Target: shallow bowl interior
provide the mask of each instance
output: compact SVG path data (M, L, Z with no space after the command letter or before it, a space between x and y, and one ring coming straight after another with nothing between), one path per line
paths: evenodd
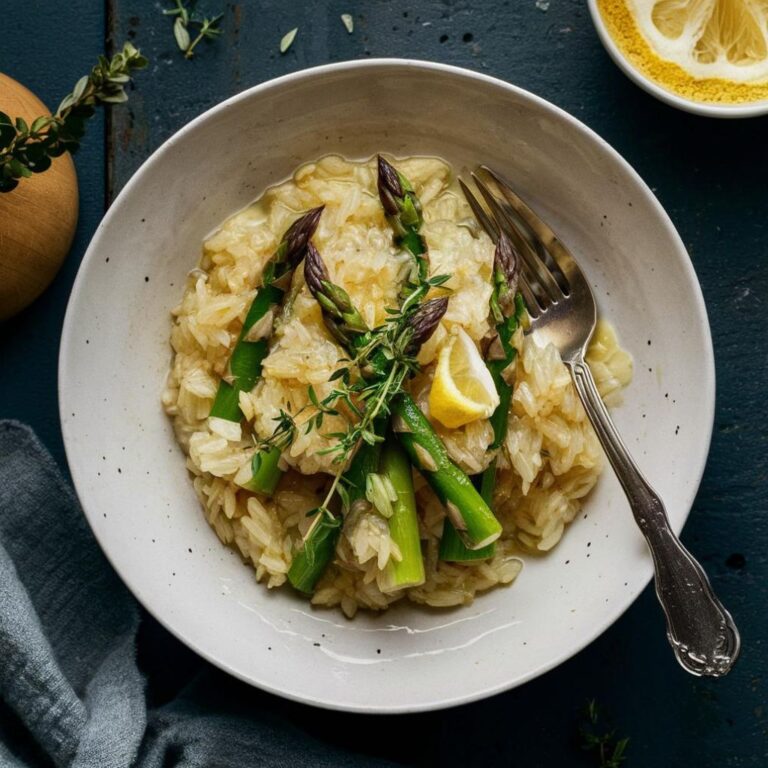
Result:
M439 154L459 168L485 162L505 173L574 250L592 280L602 313L613 321L635 359L635 379L615 419L644 471L662 493L676 529L682 528L703 470L711 431L714 390L711 339L698 283L680 239L652 193L618 155L581 124L549 104L507 84L463 70L417 62L373 61L313 69L256 87L207 112L173 137L144 164L115 202L95 235L78 275L65 322L60 361L60 406L67 456L88 520L111 562L136 596L163 624L203 656L241 678L275 693L322 706L372 712L416 711L469 701L517 685L568 658L612 623L641 591L651 575L651 562L615 478L607 471L583 511L551 556L526 559L524 571L512 588L496 590L459 610L433 611L410 605L348 621L335 611L317 611L287 589L268 592L234 553L222 546L205 522L159 399L170 358L170 310L179 300L186 273L197 263L202 239L223 220L306 161L333 151L358 159L384 150L397 156ZM403 93L420 93L418 110Z

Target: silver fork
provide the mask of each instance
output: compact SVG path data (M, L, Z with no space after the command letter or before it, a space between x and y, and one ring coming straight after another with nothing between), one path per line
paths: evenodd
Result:
M543 342L555 345L570 373L577 393L626 495L635 519L649 546L654 564L656 593L666 616L668 637L679 663L689 672L698 676L722 677L730 671L740 652L740 636L732 617L716 596L702 567L686 549L672 530L662 501L643 476L627 450L600 396L584 355L595 328L597 316L595 299L584 274L569 251L545 222L541 220L500 175L486 166L471 174L480 194L478 198L461 179L461 187L478 221L495 242L501 230L514 242L522 258L520 287L528 307L532 327Z

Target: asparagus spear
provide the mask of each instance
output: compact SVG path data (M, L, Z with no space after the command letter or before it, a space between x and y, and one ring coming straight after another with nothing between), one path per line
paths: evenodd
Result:
M370 331L345 291L330 281L326 266L311 242L306 250L305 277L308 286L322 308L327 327L352 357L359 360L361 351L374 346L375 352L361 365L361 374L370 386L360 422L357 426L356 452L347 471L336 478L323 504L313 512L315 519L294 557L288 576L290 583L302 592L311 592L333 556L341 527L340 518L328 511L328 504L339 482L345 490L347 513L356 504L370 504L365 498L368 477L378 472L382 434L389 402L413 367L407 361L433 333L447 309L447 298L435 299L420 306L401 320L402 328L391 328L392 344L376 346ZM424 578L411 478L403 472L402 464L390 448L385 455L384 473L397 493L393 538L401 549L403 559L388 577L392 590ZM393 355L398 350L404 357L401 361ZM364 441L366 432L371 436L369 442ZM409 523L406 518L410 515L414 518Z
M239 483L242 488L269 496L273 494L282 475L279 465L279 460L284 447L272 446L265 449L256 451L251 460L251 477L247 481Z
M521 295L516 293L520 264L519 256L511 242L505 234L501 233L495 249L493 280L493 289L490 301L490 309L495 325L496 332L488 348L488 366L501 401L490 418L494 436L491 449L500 449L506 436L508 423L508 413L512 395L512 387L504 377L504 373L514 360L516 351L512 345L512 337L520 323L525 310ZM466 546L448 518L445 523L440 545L439 557L445 561L468 562L486 559L494 555L495 548L493 544L473 551ZM479 478L480 493L486 503L492 508L496 479L497 461L495 457Z
M392 229L395 244L408 250L414 258L414 269L411 278L404 283L401 293L403 303L418 304L428 292L429 258L426 242L420 232L423 221L421 204L409 180L380 155L377 158L378 170L377 185L380 199L386 218Z
M388 437L384 446L380 471L388 479L395 491L396 497L389 522L390 536L401 552L401 559L397 561L391 559L387 564L381 589L384 593L422 584L426 578L421 548L413 482L410 462L395 441Z
M321 307L324 323L334 337L347 352L354 355L363 339L369 332L369 328L360 314L353 304L347 292L339 286L331 282L326 266L316 248L309 242L307 250L304 273L308 288Z
M439 553L439 559L449 562L476 562L488 559L495 554L496 546L494 542L475 550L469 549L462 540L450 518L446 517L440 542ZM472 478L473 484L477 487L477 478L481 480L478 490L483 501L492 509L495 484L495 475L496 459L494 458L491 465L480 475ZM487 472L493 465L493 474Z
M272 258L265 267L263 274L263 286L259 289L247 314L240 335L228 363L228 374L221 382L210 415L232 421L240 421L243 417L239 407L239 392L251 390L261 376L261 365L268 352L268 341L286 289L295 269L304 257L307 245L315 231L323 210L322 206L311 210L294 222L285 233Z
M392 427L414 466L420 471L445 506L447 514L465 545L470 549L479 549L496 540L501 534L501 526L466 474L451 460L445 447L426 417L408 393L401 392L392 401L391 409L393 414Z
M310 512L315 518L300 547L295 553L288 574L288 580L297 590L309 594L314 591L316 584L332 559L341 530L342 517L333 514L325 508L321 507ZM363 444L358 450L344 476L348 488L346 498L350 509L357 503L369 504L365 499L366 478L369 473L378 471L380 451L380 445Z
M421 280L426 280L428 267L428 259L419 259L427 253L426 243L420 233L420 229L423 222L421 204L409 180L380 155L377 158L378 172L377 185L380 199L387 219L394 232L395 243L409 250L418 261Z

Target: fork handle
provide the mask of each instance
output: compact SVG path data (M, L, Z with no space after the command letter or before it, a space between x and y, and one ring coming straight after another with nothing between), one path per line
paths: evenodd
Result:
M740 637L732 617L716 596L702 567L680 541L672 530L662 501L642 475L623 442L603 402L589 368L582 360L566 362L579 397L614 470L625 492L636 521L649 546L654 564L656 593L666 616L668 639L680 664L689 672L698 676L720 677L728 673L739 655Z

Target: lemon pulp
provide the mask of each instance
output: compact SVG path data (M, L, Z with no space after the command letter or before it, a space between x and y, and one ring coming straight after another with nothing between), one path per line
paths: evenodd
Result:
M693 100L726 103L755 101L768 98L768 0L598 0L598 6L609 33L630 62L646 76L670 90Z
M457 428L476 420L489 418L499 403L499 397L492 378L475 344L462 328L455 333L449 336L440 351L437 365L429 396L430 414L447 428Z

